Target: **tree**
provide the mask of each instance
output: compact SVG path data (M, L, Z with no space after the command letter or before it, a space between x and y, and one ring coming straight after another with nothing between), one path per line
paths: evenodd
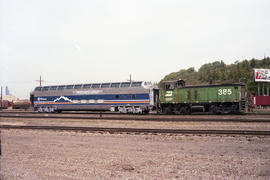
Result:
M159 83L160 86L163 81L170 80L176 80L181 79L185 80L187 85L207 84L211 81L214 83L238 83L240 78L245 78L246 82L247 90L249 94L256 94L257 90L257 83L254 82L253 77L253 68L270 68L270 58L268 57L262 60L250 59L252 60L235 61L235 63L227 65L222 61L224 60L219 61L215 61L212 63L208 63L201 66L197 72L193 67L186 69L179 70L178 72L173 72L165 76Z

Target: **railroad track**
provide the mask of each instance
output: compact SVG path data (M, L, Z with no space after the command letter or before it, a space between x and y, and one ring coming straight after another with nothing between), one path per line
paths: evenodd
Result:
M120 115L118 116L124 115L128 115L126 114L125 114L117 112L103 111L99 112L95 111L91 112L92 111L64 111L59 114L81 114L97 115L101 114L108 115ZM27 111L21 110L23 111L13 110L0 110L0 114L20 113L23 114L43 114L45 113L41 113L32 111ZM226 116L228 115L221 114L219 115L207 112L193 112L192 115L197 116L201 115L210 116ZM265 112L250 112L243 114L238 114L241 115L249 116L252 115L270 115L270 111L269 113ZM147 115L154 116L168 116L165 114L158 114L155 112L151 112ZM135 114L134 116L136 116ZM229 114L228 116L230 116ZM237 114L236 116L238 116Z
M81 127L59 126L28 126L8 125L1 125L0 128L3 129L18 129L39 130L44 130L65 131L73 131L94 132L98 132L119 133L125 133L146 134L191 134L196 135L200 134L200 135L204 134L208 135L212 134L217 135L251 135L266 136L270 136L270 131L261 131L239 130L194 130L172 129L155 129L133 128L112 128L90 127Z
M79 116L75 115L69 116L62 115L48 114L41 114L29 115L16 113L14 114L0 114L0 118L14 118L31 119L35 118L54 119L74 119L95 120L99 119L108 120L122 120L143 121L172 121L177 122L184 121L188 121L215 122L251 122L249 123L256 122L254 123L263 122L270 122L270 118L248 118L250 117L238 118L229 117L225 116L216 118L210 117L212 118L205 118L195 117L191 118L186 116L176 116L172 117L158 116L139 116L141 115L135 116L117 116L119 115L108 116L104 114L100 114L93 116L94 115L88 116Z

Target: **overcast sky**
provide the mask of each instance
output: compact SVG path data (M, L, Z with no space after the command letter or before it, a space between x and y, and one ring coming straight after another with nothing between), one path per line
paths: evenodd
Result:
M140 0L0 0L0 86L8 85L12 94L20 98L29 98L30 91L39 84L36 80L41 76L45 80L44 85L102 82L126 81L131 73L134 80L146 80L157 82L167 74L191 67L199 68L203 64L221 60L228 64L233 63L237 60L251 59L253 58L262 59L265 54L270 57L270 0L264 0Z

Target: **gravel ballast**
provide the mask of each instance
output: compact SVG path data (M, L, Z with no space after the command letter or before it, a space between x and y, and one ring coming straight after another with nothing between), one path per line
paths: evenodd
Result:
M35 179L108 179L270 179L270 137L236 136L186 136L178 135L174 136L166 135L144 135L122 134L107 134L75 132L57 131L35 130L1 130L2 149L1 164L1 179L5 180L12 179L18 180L24 179L28 180Z
M184 121L180 122L160 121L158 122L148 121L133 121L125 120L127 121L117 120L89 120L67 119L44 119L40 118L36 119L22 119L2 118L0 124L1 125L26 125L33 126L37 125L42 126L40 125L47 126L67 126L90 127L97 127L120 128L142 128L173 129L194 129L201 130L212 129L219 130L217 129L224 130L244 130L265 131L270 131L270 123L262 122L255 122L251 123L243 122L191 122Z

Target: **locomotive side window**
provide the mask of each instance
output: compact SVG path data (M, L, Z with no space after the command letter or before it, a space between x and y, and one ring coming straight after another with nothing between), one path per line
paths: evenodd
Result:
M87 100L83 100L85 99L81 100L82 105L83 104L86 104L87 102Z
M72 103L73 103L77 104L81 102L78 100L73 100Z
M104 99L99 99L98 98L97 103L104 103Z
M90 103L94 104L95 102L95 100L94 99L90 99L89 102Z
M119 99L119 95L115 95L115 99Z
M134 94L132 94L132 99L136 99L136 95Z
M178 80L177 82L177 86L178 88L185 87L185 81L183 80Z

